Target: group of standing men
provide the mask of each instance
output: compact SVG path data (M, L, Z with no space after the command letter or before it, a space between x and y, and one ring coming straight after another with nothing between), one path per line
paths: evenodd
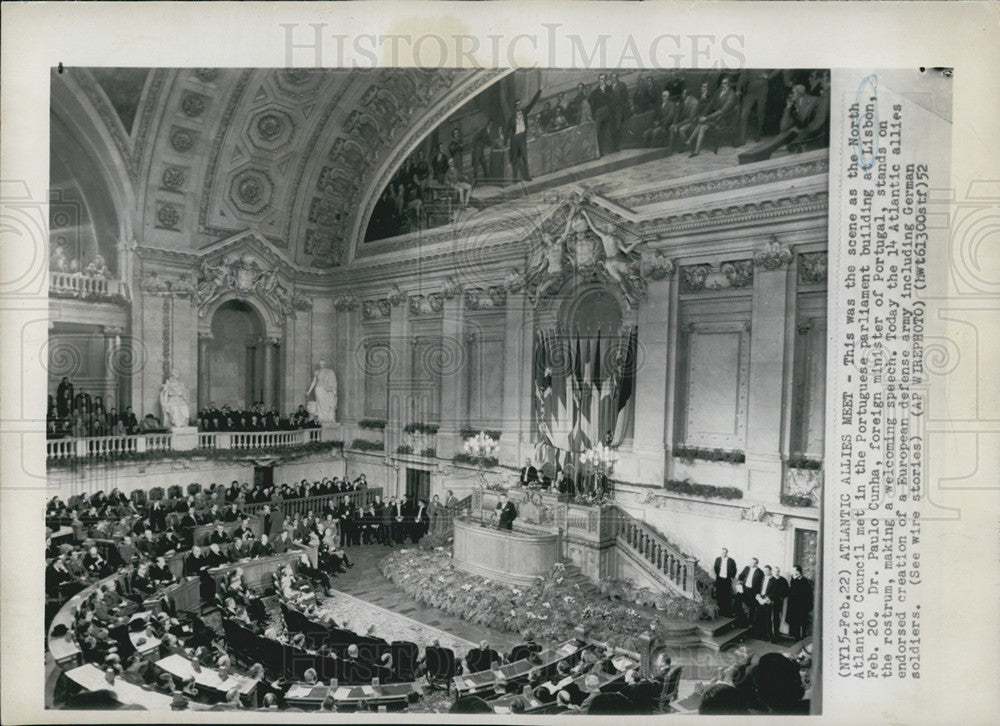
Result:
M757 637L773 642L778 640L783 614L789 637L796 641L801 640L808 633L810 616L813 606L813 583L804 577L800 565L793 565L790 579L785 579L778 568L765 565L762 569L757 558L752 558L750 564L744 567L737 577L737 564L724 548L714 562L715 592L721 616L736 617L743 625L752 627Z

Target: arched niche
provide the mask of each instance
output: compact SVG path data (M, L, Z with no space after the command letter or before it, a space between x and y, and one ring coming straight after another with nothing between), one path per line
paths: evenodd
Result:
M220 409L226 404L237 410L245 409L262 400L266 409L276 405L280 388L280 358L277 349L280 344L280 336L270 335L267 316L258 305L249 300L227 295L227 299L216 301L205 315L199 331L199 407L214 402Z
M599 332L604 335L615 335L624 326L636 324L636 310L630 307L617 289L595 281L569 281L554 295L540 301L535 313L536 327L543 330L559 330L565 332L578 331L596 336Z

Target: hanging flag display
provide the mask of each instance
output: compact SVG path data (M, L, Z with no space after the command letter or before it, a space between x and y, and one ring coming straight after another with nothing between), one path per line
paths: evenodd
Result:
M634 407L637 331L634 325L610 335L587 333L561 333L554 330L536 330L534 344L534 418L540 442L550 448L548 459L554 458L557 466L563 461L575 461L581 452L599 443L616 446L631 433L631 424Z

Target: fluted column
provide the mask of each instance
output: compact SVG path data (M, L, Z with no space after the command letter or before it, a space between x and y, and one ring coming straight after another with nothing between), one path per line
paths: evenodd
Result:
M113 406L121 410L121 391L120 378L121 370L119 350L124 329L117 326L101 326L101 332L104 337L104 346L105 380L104 384L105 398L105 409L108 410ZM107 399L110 395L114 398L110 403Z
M746 463L749 475L749 493L754 499L778 500L780 496L782 471L781 446L785 370L788 363L785 358L787 305L794 297L789 295L789 264L793 255L775 239L773 239L754 256L755 268L751 331Z
M464 306L461 296L451 298L443 302L441 341L444 359L454 363L443 368L441 375L441 404L440 427L436 442L438 456L442 458L451 458L461 447L460 431L464 424L467 411L465 384L469 363L466 359L468 348L464 339Z
M211 332L199 332L198 337L198 376L197 399L199 409L205 408L209 403L211 399L211 376L210 353L209 348L214 337Z

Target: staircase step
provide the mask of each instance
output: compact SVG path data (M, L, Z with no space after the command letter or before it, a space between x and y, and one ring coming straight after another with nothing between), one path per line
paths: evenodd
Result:
M729 629L721 634L702 639L703 645L708 648L717 652L721 652L735 646L751 633L751 629L748 627Z
M702 622L698 624L699 630L707 637L714 637L720 635L737 627L738 623L737 619L732 617L719 617L709 622Z

